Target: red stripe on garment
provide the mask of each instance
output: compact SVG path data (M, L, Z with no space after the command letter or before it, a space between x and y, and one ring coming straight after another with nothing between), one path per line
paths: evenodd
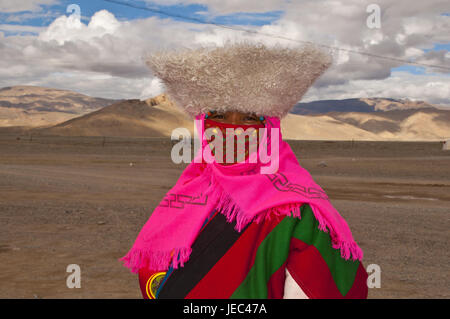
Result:
M268 294L267 298L270 299L283 299L284 295L284 289L286 277L286 261L270 278L268 282L267 288L268 290Z
M310 245L303 249L291 251L288 258L287 267L292 277L309 298L311 299L320 298L343 298L335 283L327 264L326 264L317 248L312 245ZM303 246L305 243L296 238L292 238L291 242L291 246Z
M268 299L283 299L284 295L284 290L286 277L286 273L285 273L288 260L270 277L268 284ZM307 248L309 245L301 241L296 238L292 238L290 245L290 255L293 253L298 253Z
M198 283L188 294L184 299L229 299L230 297L246 277L254 262L257 250L261 243L267 236L280 222L285 216L274 216L268 221L262 222L258 224L254 222L250 224L235 243Z
M368 290L367 281L368 275L362 263L360 261L355 278L355 280L352 286L346 295L345 298L352 299L367 299L368 294Z
M349 292L344 296L341 294L336 285L327 264L316 247L312 245L308 245L305 249L305 243L296 238L292 238L291 247L299 247L296 249L292 250L288 258L287 267L291 275L300 287L310 299L330 299L365 298L364 291L367 287L366 282L362 282L364 277L364 273L367 274L361 264L357 271L355 280Z

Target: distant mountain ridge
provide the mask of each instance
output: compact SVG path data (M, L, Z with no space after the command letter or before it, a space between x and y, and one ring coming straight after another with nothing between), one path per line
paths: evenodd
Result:
M334 100L322 100L318 101L297 103L289 113L302 115L319 114L325 114L329 112L360 112L364 113L379 112L383 112L395 110L417 109L424 108L431 108L436 109L436 107L423 101L412 101L404 99L378 98L350 98L352 99Z
M307 115L289 114L282 120L282 135L286 139L327 140L418 140L439 141L450 137L450 111L428 107L423 108L407 108L387 111L367 112L343 112L331 111L324 114L311 114ZM187 128L193 135L193 122L163 94L145 101L135 100L125 100L88 114L59 124L49 128L38 130L39 134L74 136L170 137L173 130L180 127Z
M178 127L186 127L193 135L193 122L179 109L170 101L166 97L164 93L159 96L142 101L137 99L133 99L120 101L93 112L64 122L48 128L39 129L35 129L33 133L49 135L76 136L105 136L128 137L159 137L170 136L173 130Z
M69 100L70 91L36 88L35 92L29 87L17 87L0 89L0 133L57 135L64 136L109 136L132 137L170 137L175 128L187 128L193 135L193 121L163 94L146 100L131 99L121 101L86 97L74 92L74 105L64 103ZM297 104L293 109L282 121L282 134L285 139L323 140L402 140L441 141L450 138L450 110L437 108L431 104L421 101L375 98L355 99L318 101ZM6 92L13 106L1 106L1 96ZM21 122L23 127L15 127L11 124ZM15 112L23 117L14 119ZM77 103L84 100L84 105ZM11 92L17 92L15 97ZM113 101L105 106L109 101Z
M358 140L426 141L442 141L450 138L450 110L444 110L429 108L420 108L418 109L411 109L387 111L383 112L330 112L323 114L302 115L292 114L288 114L282 121L282 129L283 137L293 139L318 140L349 140L353 139Z
M0 126L46 126L51 125L100 109L117 101L117 100L93 97L67 90L63 90L43 87L31 86L14 86L10 87L5 87L0 89Z

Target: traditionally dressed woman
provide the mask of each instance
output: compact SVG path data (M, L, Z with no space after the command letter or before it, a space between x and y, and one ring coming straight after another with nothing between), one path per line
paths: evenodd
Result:
M141 230L132 248L122 259L127 267L138 275L143 298L366 298L368 290L366 284L367 274L362 263L363 252L355 242L346 222L332 205L324 191L298 162L290 147L281 137L280 120L301 98L312 84L331 65L331 56L311 45L295 48L276 46L270 47L242 42L214 48L189 49L153 54L146 63L163 82L169 98L196 120L201 146L193 162L188 165L173 188L169 191ZM244 143L248 148L243 156L224 142L221 153L219 135L209 135L205 132L224 132L227 137L227 129L236 129L237 133L252 132L245 136ZM209 152L214 156L211 162L202 157ZM256 150L250 147L256 134Z

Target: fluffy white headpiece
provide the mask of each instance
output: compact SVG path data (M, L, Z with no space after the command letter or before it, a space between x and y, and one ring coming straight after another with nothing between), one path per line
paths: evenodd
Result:
M186 111L191 117L212 110L224 112L229 111L238 111L246 113L254 113L259 116L270 116L283 117L302 97L313 84L316 79L331 65L332 57L327 53L310 44L297 48L291 48L276 46L269 48L260 43L256 44L242 42L232 44L228 43L221 47L210 48L204 47L197 49L187 49L154 53L148 57L146 62L155 76L162 80L169 98Z

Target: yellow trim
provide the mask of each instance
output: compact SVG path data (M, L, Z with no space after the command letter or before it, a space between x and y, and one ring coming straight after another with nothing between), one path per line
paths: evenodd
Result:
M151 299L155 299L155 295L153 291L151 290L151 286L153 282L155 279L156 278L161 275L165 275L167 273L165 272L156 272L158 273L154 273L152 276L151 275L147 281L146 286L146 293L150 300Z

